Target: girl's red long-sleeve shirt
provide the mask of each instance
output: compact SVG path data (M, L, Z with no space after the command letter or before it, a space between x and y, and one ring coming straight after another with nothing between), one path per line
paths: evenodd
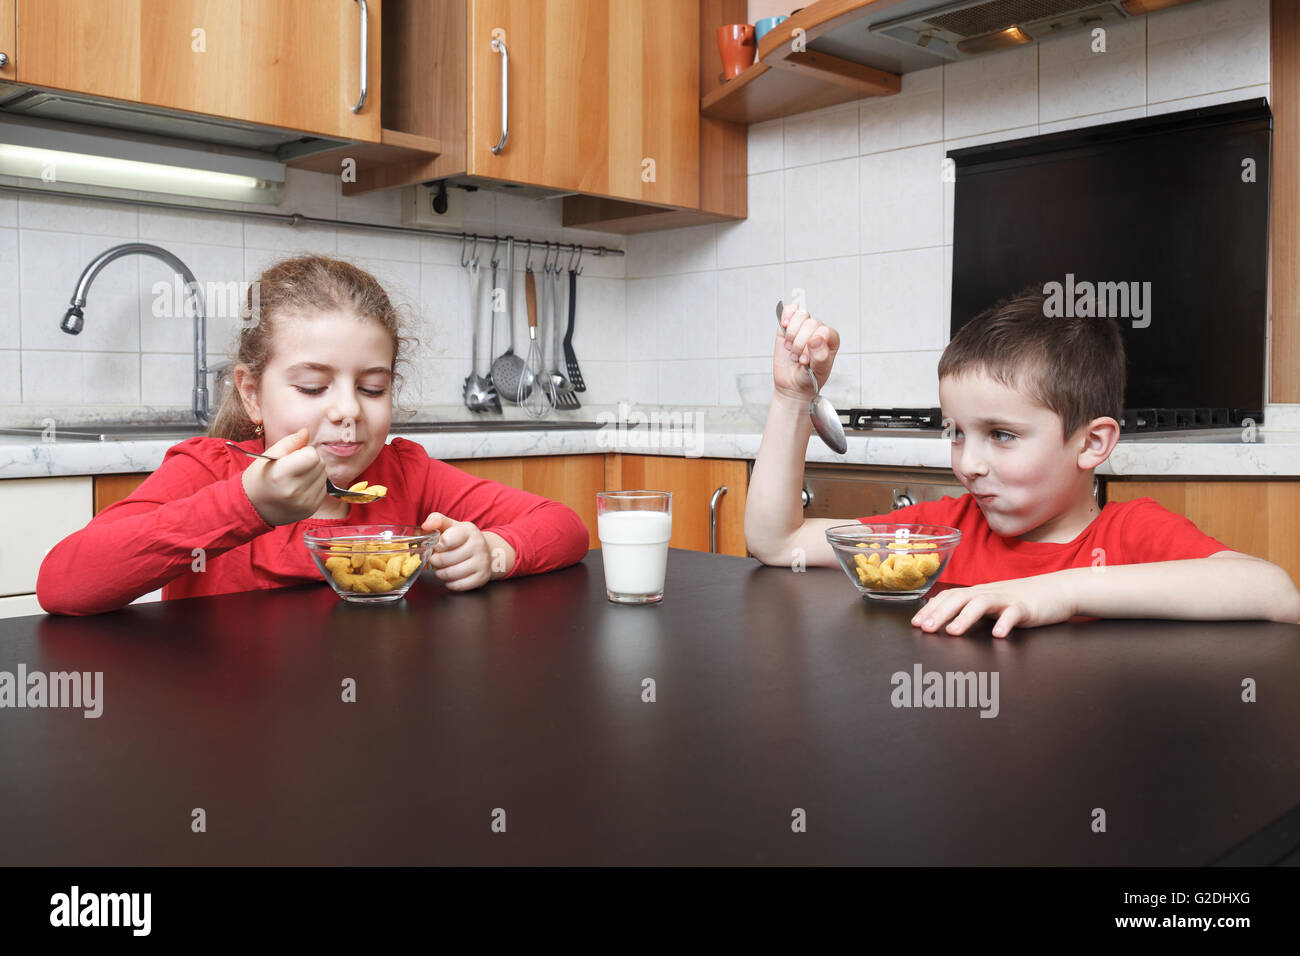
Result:
M350 504L347 517L332 519L308 518L289 525L271 526L259 514L243 490L242 473L253 461L215 437L196 437L169 448L160 466L130 496L103 509L87 526L54 546L41 564L36 587L37 602L49 613L84 615L117 609L161 586L163 600L325 582L304 545L302 533L313 528L357 524L420 525L433 511L496 533L513 547L517 559L509 577L566 568L588 552L589 532L576 511L558 502L474 476L428 455L420 444L395 436L358 479L388 487L387 497L369 504ZM262 437L238 443L249 451L264 452Z

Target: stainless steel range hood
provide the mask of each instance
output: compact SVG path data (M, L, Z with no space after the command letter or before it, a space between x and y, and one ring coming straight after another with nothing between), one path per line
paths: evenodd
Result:
M954 0L900 0L883 2L864 7L862 14L809 42L809 50L900 74L974 57L1060 35L1118 24L1156 11L1197 0Z

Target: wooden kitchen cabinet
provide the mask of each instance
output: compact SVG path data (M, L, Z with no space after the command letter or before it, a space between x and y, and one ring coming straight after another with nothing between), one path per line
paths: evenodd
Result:
M710 551L710 501L715 491L725 485L726 491L719 499L716 516L716 553L745 557L748 553L744 540L744 514L748 481L748 462L743 460L644 455L612 454L607 456L606 475L607 487L611 489L650 489L672 491L673 530L670 547L701 551Z
M447 178L469 184L509 183L574 195L564 198L564 224L617 233L743 218L746 214L746 138L744 126L700 121L699 102L701 63L718 56L710 25L706 46L701 33L704 16L736 15L744 0L729 0L735 11L681 0L385 0L384 129L437 141L441 154L400 163L359 163L356 182L342 184L345 195ZM491 48L494 31L503 31L508 62L506 83L508 135L502 147L502 55Z
M1295 532L1300 526L1300 480L1151 480L1105 479L1104 486L1105 501L1129 501L1142 497L1150 497L1169 510L1185 515L1202 531L1235 550L1263 558L1285 569L1300 586L1300 541Z
M0 545L0 617L42 613L33 596L40 565L48 551L70 534L84 527L92 517L92 479L86 476L0 480L0 513L6 516L5 536Z
M356 114L350 109L360 97L362 8L359 0L241 0L229 3L185 0L17 0L17 81L23 83L367 142L381 140L382 0L366 0L367 41L366 102Z
M0 68L0 80L15 81L17 74L15 65L16 53L16 19L15 0L0 0L0 53L4 54L5 63Z
M559 501L576 511L589 530L589 547L599 548L596 518L596 493L605 489L605 456L597 454L474 459L447 459L448 463L470 474Z

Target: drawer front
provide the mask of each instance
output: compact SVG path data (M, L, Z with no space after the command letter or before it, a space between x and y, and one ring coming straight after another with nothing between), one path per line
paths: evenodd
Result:
M47 552L62 539L85 526L92 518L93 479L88 476L54 478L10 479L0 481L0 512L6 516L5 536L0 541L0 596L34 593L39 567Z

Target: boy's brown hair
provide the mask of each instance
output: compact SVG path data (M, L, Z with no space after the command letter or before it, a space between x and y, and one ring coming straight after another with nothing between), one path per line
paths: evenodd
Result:
M1029 286L998 302L975 317L953 336L937 366L939 378L982 372L995 381L1021 392L1034 402L1056 413L1062 421L1063 441L1092 419L1107 416L1121 422L1126 380L1125 346L1114 318L1047 317L1044 313L1045 296L1041 285Z

